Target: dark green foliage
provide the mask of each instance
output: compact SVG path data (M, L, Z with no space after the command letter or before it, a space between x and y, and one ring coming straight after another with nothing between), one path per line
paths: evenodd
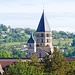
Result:
M23 51L14 47L15 46L8 47L2 46L4 47L0 47L0 58L26 58L26 55L25 51ZM6 49L7 49L7 50L6 51Z
M70 38L68 39L73 38L75 37L75 34L69 32L59 31L59 32L54 30L53 32L52 30L53 38L54 39L65 38L63 39Z
M5 70L5 71L4 75L75 75L75 61L66 61L66 60L62 55L57 49L58 48L54 48L54 53L51 55L47 55L44 59L44 63L42 63L38 62L38 59L35 53L31 56L31 61L21 62L21 60L16 62L15 64L9 66L9 68Z
M75 67L75 60L74 62L70 61L72 62L67 62L60 52L56 49L58 48L54 48L54 52L50 58L50 55L47 55L44 59L44 70L47 75L74 75Z
M26 55L24 51L13 49L15 50L10 51L12 52L11 55L12 58L26 58Z
M10 54L9 51L5 50L0 50L0 58L10 58Z
M67 51L63 53L63 56L68 57L75 57L75 47L72 47L70 51L70 49L66 50Z
M30 65L30 63L28 61L23 63L24 62L18 61L16 64L10 65L10 67L6 70L4 75L43 75L43 71L40 71L40 70L39 66L37 71L34 66Z
M35 36L35 30L34 29L26 28L25 31L25 33L31 35L33 32Z
M73 39L72 46L75 46L75 39Z
M36 53L34 53L32 54L30 60L31 58L31 64L36 65L39 61L39 59L36 55Z
M1 24L0 25L0 33L2 31L6 31L7 29L7 27L5 25Z

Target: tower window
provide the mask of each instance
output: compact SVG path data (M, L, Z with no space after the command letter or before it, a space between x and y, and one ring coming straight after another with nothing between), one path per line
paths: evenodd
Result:
M41 33L41 37L44 37L44 35L45 34Z
M31 47L31 44L29 44L29 47Z
M40 52L39 54L39 58L43 57L42 56Z
M49 43L49 39L47 39L47 43Z
M35 45L38 47L39 47L39 44Z
M42 44L44 42L42 38L41 40Z
M49 37L49 34L47 34L47 37Z
M39 45L42 46L42 44Z

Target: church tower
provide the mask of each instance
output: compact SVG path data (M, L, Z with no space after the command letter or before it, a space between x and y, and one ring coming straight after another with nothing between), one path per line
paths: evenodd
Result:
M52 33L48 22L46 17L44 13L44 11L43 11L40 21L38 27L36 31L36 52L38 57L43 57L48 53L46 52L51 52L49 51L53 52L52 39Z
M35 52L36 52L36 43L33 37L33 35L31 35L27 43L28 43L28 50L26 50L27 56L29 59L31 55Z

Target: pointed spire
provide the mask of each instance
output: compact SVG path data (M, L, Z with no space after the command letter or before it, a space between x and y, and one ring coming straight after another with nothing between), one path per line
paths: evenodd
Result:
M44 9L39 23L37 30L35 31L38 32L42 32L51 31L49 24L46 17L44 13Z
M35 41L33 37L33 33L32 33L28 41L28 43L34 43Z

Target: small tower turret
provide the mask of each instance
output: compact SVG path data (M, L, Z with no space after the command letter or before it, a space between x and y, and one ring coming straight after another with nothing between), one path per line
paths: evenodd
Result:
M29 39L27 43L28 43L28 50L26 51L27 53L28 58L31 58L29 57L33 54L32 53L36 52L36 43L33 37L33 34L32 34Z

